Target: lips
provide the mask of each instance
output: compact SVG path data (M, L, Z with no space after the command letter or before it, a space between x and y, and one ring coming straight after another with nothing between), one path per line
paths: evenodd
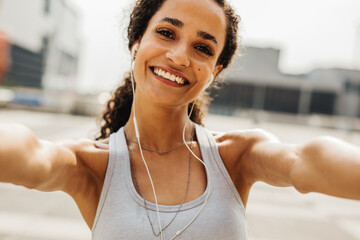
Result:
M153 67L149 67L156 76L161 78L172 82L178 85L188 85L189 83L189 81L183 76L179 73L175 73L177 72L170 69L167 69L163 67L159 67L155 66Z

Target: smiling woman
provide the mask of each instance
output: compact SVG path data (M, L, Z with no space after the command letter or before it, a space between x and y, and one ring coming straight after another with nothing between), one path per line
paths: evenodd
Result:
M212 56L214 54L212 49L209 45L209 41L211 46L216 45L216 50L221 54L217 58L216 64L220 72L228 66L238 46L238 40L237 35L240 18L226 2L221 0L214 1L219 9L213 9L217 15L213 15L212 12L206 12L204 17L198 16L197 7L194 3L187 3L191 6L191 10L188 14L207 21L212 19L220 13L225 15L226 26L224 26L220 29L225 33L225 41L224 46L218 46L218 42L214 36L200 29L196 32L196 37L207 41L194 47L199 50L199 54ZM105 138L125 125L129 118L132 101L130 74L124 79L124 85L120 86L114 93L113 98L108 102L106 111L103 116L103 124L99 138ZM128 28L129 49L131 49L135 42L139 41L143 36L151 18L159 9L165 1L153 0L137 1L130 18L130 22ZM198 124L202 125L202 120L205 115L209 101L208 93L203 90L194 103L194 107L192 115L190 116L191 120ZM178 41L182 36L176 36L174 30L163 28L159 28L154 31L165 41ZM164 17L159 20L158 24L166 24L180 30L185 25L180 19L172 18L168 15L164 13ZM176 68L172 69L167 68L166 70L159 67L160 72L165 77L167 72L177 77L185 80L185 84L190 83L179 71L175 73ZM198 68L196 72L205 72L203 68ZM207 77L211 79L217 77L211 74ZM190 111L192 104L188 104L188 113ZM185 4L177 3L173 3L177 6ZM154 72L154 67L149 68ZM179 51L181 57L183 52ZM210 80L207 85L211 84ZM222 50L217 49L221 47ZM221 36L224 37L222 32ZM194 21L198 21L196 18ZM175 83L173 86L177 86Z
M138 0L131 15L128 31L129 47L133 60L129 63L130 73L108 102L97 141L85 140L71 140L56 142L38 140L30 130L21 125L0 125L0 180L44 191L64 191L74 199L90 229L94 240L137 239L247 239L245 210L251 186L259 180L278 187L292 186L303 194L312 191L345 198L360 199L360 149L338 139L326 137L317 138L306 143L297 145L283 143L265 130L232 131L221 133L212 133L203 126L205 90L229 64L237 48L237 30L239 18L224 0Z
M232 185L229 191L217 191L216 196L225 196L229 205L236 205L237 212L233 215L232 208L222 209L222 214L212 207L205 210L205 204L215 207L222 198L215 198L208 201L211 187L221 188L221 184L230 184L229 179L218 181L217 177L200 156L200 144L194 147L195 141L190 136L196 135L198 139L202 133L195 133L195 125L186 126L188 113L194 122L201 124L207 101L207 96L204 89L209 86L222 69L227 67L237 47L237 30L239 19L229 5L222 1L209 0L200 2L173 0L169 1L138 1L132 13L128 30L129 48L133 53L133 79L129 76L115 92L114 96L107 104L108 108L103 117L103 125L99 139L106 138L112 133L125 131L131 158L129 168L133 170L131 175L132 179L130 186L134 196L124 199L125 210L120 206L110 206L104 201L100 200L99 206L104 206L103 210L97 213L93 227L93 237L111 239L121 233L136 239L151 238L151 234L166 239L180 235L184 238L201 238L202 225L207 223L206 229L213 229L214 233L204 236L207 240L212 235L217 239L219 234L228 239L246 239L246 231L241 200ZM127 224L134 226L145 225L145 229L152 229L140 234L132 227L127 227L121 223L116 226L118 234L107 230L114 227L106 218L109 210L118 209L128 216L140 210L145 207L147 218L140 220L133 218L128 219ZM190 156L199 160L191 164L188 171L183 155L187 156L190 149ZM110 196L117 198L123 194L122 190ZM214 219L212 228L207 220L210 216ZM160 128L163 134L150 136ZM134 206L134 199L140 202L140 206ZM127 149L122 149L125 154L120 158L126 158ZM210 180L215 178L214 186L210 186ZM232 227L220 226L232 222ZM174 139L172 143L166 143L170 137ZM107 184L103 189L112 189ZM223 165L216 157L213 163L217 161ZM225 234L225 230L234 229ZM167 181L169 185L160 184ZM119 141L125 139L120 136ZM139 137L144 140L140 143Z

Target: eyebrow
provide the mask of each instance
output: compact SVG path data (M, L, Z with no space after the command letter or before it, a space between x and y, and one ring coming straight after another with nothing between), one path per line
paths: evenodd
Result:
M166 17L162 19L158 22L167 22L179 28L182 28L184 25L185 24L181 21L175 18Z
M183 28L184 24L181 20L174 18L169 17L165 17L158 22L167 22L179 28ZM214 42L217 46L218 44L218 42L216 38L212 35L204 31L198 31L196 35L206 40L210 40Z
M218 43L215 37L212 35L208 33L203 31L199 31L197 34L198 36L204 38L204 39L213 41L217 46L218 44Z

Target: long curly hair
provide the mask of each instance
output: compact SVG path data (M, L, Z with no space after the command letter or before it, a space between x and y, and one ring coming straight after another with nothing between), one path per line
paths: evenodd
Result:
M113 93L111 99L107 102L105 111L102 114L100 119L100 135L96 138L97 140L107 138L112 133L118 130L127 123L130 115L133 98L132 85L130 73L126 73L123 82ZM130 22L127 28L128 45L129 51L137 40L141 38L145 32L151 18L161 7L166 0L137 0L130 16ZM227 21L226 38L224 47L217 61L217 65L222 65L222 70L228 67L234 54L235 54L238 44L238 25L240 21L240 17L236 14L231 6L224 0L213 0L223 8ZM209 94L207 91L203 91L203 93L196 99L194 108L190 118L194 122L203 126L203 119L206 114L210 100ZM188 110L189 111L194 103L189 103Z

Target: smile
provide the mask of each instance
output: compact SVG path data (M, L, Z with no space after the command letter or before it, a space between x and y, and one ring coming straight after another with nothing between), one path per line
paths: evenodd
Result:
M186 85L190 83L185 79L183 77L179 76L176 75L166 71L163 69L157 67L153 67L152 70L156 75L168 80L169 80L180 85Z

